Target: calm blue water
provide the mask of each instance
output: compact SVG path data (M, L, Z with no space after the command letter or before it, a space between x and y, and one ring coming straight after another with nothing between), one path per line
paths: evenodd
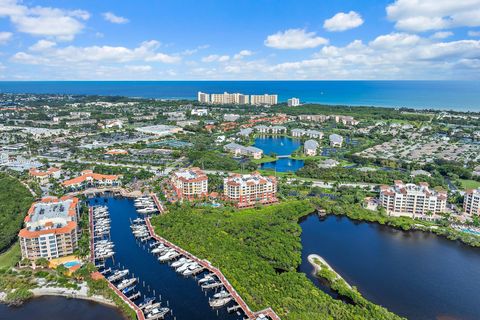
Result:
M260 167L265 170L275 170L278 172L295 172L297 171L304 166L304 161L302 160L297 160L289 158L281 158L277 160L272 162L270 162L262 163Z
M268 154L274 153L279 156L284 156L289 155L296 150L301 146L301 141L298 139L294 139L282 136L266 136L262 137L255 138L254 146L263 150L265 155L270 155Z
M269 155L274 152L278 156L286 156L290 155L301 146L301 140L282 136L263 136L255 139L254 146L263 150L265 155ZM280 158L275 161L263 163L260 166L261 169L270 170L275 170L278 172L295 172L304 166L304 160L296 160L289 158Z
M409 319L423 320L432 319L453 319L472 320L480 318L480 306L479 302L480 290L480 249L470 247L423 232L404 232L376 224L356 222L344 217L330 216L322 220L315 215L311 215L301 222L302 231L302 263L300 268L317 286L319 281L312 276L312 268L306 259L309 254L316 253L325 258L327 262L351 284L356 286L363 295L372 302L385 306L390 310Z
M124 320L125 318L117 309L92 302L83 300L71 299L60 297L41 297L30 300L20 307L10 307L0 303L0 319L5 320L29 320L33 319L38 320L96 320L100 319L105 320Z
M66 81L14 82L6 81L0 83L0 92L29 93L54 93L100 95L114 95L136 97L172 99L196 99L197 91L211 92L241 92L247 94L253 94L274 93L279 95L279 100L284 102L291 97L298 97L303 102L314 102L327 104L360 105L394 107L449 109L465 111L480 111L480 81Z
M108 205L111 219L111 239L115 245L115 252L114 260L108 259L107 266L126 268L133 272L134 276L140 279L140 284L137 284L137 289L148 296L153 296L155 291L156 296L162 295L163 307L168 302L174 317L170 316L166 318L179 320L186 319L190 320L217 319L234 320L242 317L227 313L226 308L219 309L218 313L210 308L208 302L209 297L201 289L193 278L186 278L178 274L168 264L159 262L148 250L144 248L145 244L137 243L130 229L130 220L138 217L132 200L121 198L105 198L109 200L105 204L103 198L90 199L90 205ZM142 286L145 281L145 287Z

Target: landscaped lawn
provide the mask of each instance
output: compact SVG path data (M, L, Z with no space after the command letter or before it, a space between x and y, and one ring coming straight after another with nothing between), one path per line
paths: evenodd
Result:
M475 189L480 188L480 182L478 181L473 180L469 180L459 179L459 181L461 184L463 189Z
M0 254L0 269L4 268L8 268L14 266L21 258L20 246L18 242L16 242L6 251L4 253Z

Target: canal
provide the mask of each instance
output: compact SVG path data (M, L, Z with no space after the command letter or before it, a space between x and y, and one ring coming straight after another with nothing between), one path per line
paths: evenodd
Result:
M146 296L161 296L162 306L167 306L172 309L174 318L171 316L167 319L186 319L190 320L201 319L242 319L235 314L228 314L225 308L212 310L209 305L209 296L201 290L194 278L186 278L178 274L166 263L161 263L147 250L146 245L137 241L131 232L130 221L140 216L136 211L132 199L112 197L94 198L89 200L90 205L108 205L111 221L111 239L115 245L115 256L107 261L107 267L120 267L128 269L140 280L136 287Z
M310 215L300 222L303 231L301 238L303 248L302 253L302 263L299 269L306 274L320 289L325 290L324 284L312 275L312 267L306 259L309 254L316 253L323 257L349 283L357 287L364 297L375 303L383 306L395 313L410 319L480 319L480 250L427 233L418 231L404 232L376 224L353 221L345 217L329 216L321 219L316 215Z
M100 319L105 320L124 320L124 318L118 309L110 307L104 305L89 301L77 299L69 299L62 297L53 297L42 297L33 299L25 303L19 307L10 307L4 304L0 304L0 319L29 320L33 319L38 320L96 320Z

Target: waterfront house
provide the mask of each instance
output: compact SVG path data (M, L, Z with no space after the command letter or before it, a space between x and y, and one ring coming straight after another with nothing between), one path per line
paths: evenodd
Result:
M335 147L342 147L343 141L343 137L337 134L331 134L329 137L330 142L330 146Z
M258 133L266 134L269 133L270 129L268 126L262 125L258 125L254 127L255 131Z
M304 154L308 156L316 156L317 154L317 149L319 148L319 144L317 141L313 140L306 140L304 144Z
M286 133L287 129L286 127L282 126L271 126L270 128L270 132L273 134L282 134Z
M224 150L230 153L232 153L236 156L242 155L243 156L249 156L254 158L255 159L260 159L263 155L263 150L260 149L255 147L250 146L246 147L236 143L230 143L224 146Z
M296 128L291 130L291 136L294 137L301 137L305 135L306 131L302 129Z

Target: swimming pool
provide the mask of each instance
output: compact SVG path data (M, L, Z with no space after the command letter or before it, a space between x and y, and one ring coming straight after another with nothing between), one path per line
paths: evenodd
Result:
M74 261L69 261L64 263L63 265L67 268L70 268L81 264L81 262L77 260L72 260Z

